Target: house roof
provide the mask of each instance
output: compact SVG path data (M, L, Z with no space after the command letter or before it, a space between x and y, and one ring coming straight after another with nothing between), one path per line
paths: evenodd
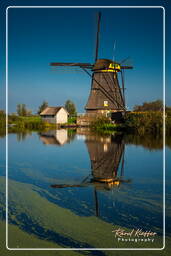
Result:
M66 109L64 107L60 106L56 107L47 107L39 114L42 115L56 115L61 108L62 108L68 113Z

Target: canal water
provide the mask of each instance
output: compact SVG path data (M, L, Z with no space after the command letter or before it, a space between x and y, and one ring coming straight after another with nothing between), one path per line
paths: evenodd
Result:
M102 248L163 248L163 158L162 141L153 138L118 134L97 134L85 129L69 130L62 129L53 131L8 134L8 247L13 248ZM5 194L5 153L3 152L0 159L1 173L1 218L4 222L5 214L5 204L4 200ZM154 233L147 236L141 232L149 232ZM166 145L166 154L170 154L170 150ZM1 142L5 146L5 138L1 138ZM171 236L167 228L167 235ZM170 216L166 217L170 220Z

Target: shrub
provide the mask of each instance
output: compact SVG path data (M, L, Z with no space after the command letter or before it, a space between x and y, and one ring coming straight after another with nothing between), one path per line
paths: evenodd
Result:
M132 130L140 134L149 133L162 133L163 123L163 112L159 112L159 111L157 112L131 112L126 114L125 119L125 126L127 130Z

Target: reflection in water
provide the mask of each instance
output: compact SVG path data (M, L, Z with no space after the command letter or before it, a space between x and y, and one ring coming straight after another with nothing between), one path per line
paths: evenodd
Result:
M86 143L90 158L91 162L91 167L92 171L93 181L99 183L104 183L103 187L108 189L109 188L115 185L119 185L122 179L124 167L124 144L123 137L121 136L114 136L106 137L106 138L93 135L88 135L86 138L85 143ZM121 161L121 169L120 178L118 175L118 171L120 163ZM98 184L97 187L98 189Z
M56 185L52 185L52 187L60 188L69 187L73 187L84 186L93 183L97 189L109 189L114 186L118 186L122 182L129 182L129 180L123 180L124 168L124 156L125 144L122 135L111 135L104 137L97 135L92 134L88 131L85 135L77 128L77 136L84 136L86 145L88 150L91 163L91 168L92 172L90 178L90 175L83 180L81 184L69 185L62 184ZM59 145L59 141L61 141L60 145L63 145L64 139L63 132L58 133L58 143L57 141L57 137L55 138L54 135L41 135L40 138L44 143L49 144L53 144ZM66 132L65 143L69 141L66 130L63 130ZM54 139L57 142L54 143ZM57 135L57 130L56 133Z
M50 131L40 133L40 138L43 143L49 145L47 144L61 145L65 145L63 144L67 143L68 139L68 133L66 129L60 129L58 130L48 130Z
M26 231L30 242L35 236L41 240L54 242L54 246L73 247L98 248L102 246L108 248L119 247L121 244L114 243L113 234L111 237L111 232L114 226L132 229L140 228L157 232L158 236L162 235L162 171L162 151L156 150L153 152L136 145L143 145L142 139L125 135L101 135L89 133L90 131L78 129L76 134L74 130L69 129L64 132L48 132L34 133L21 143L17 142L16 135L10 134L9 140L9 226L12 224L21 231ZM14 236L10 228L9 237L10 247L18 247L23 248L26 243L22 233L18 235L17 241L13 244ZM156 148L151 138L151 143L146 140L143 144L151 147L149 149ZM128 182L127 177L133 179L132 184L123 184L122 182ZM2 195L5 188L1 186L0 194ZM75 137L73 144L66 145ZM5 166L5 162L2 158L0 164ZM123 247L132 247L127 242ZM147 246L141 242L140 247ZM160 247L157 244L151 245L155 247ZM3 217L5 212L5 206L4 204ZM124 151L125 153L125 164L124 161ZM35 246L39 247L36 241Z
M97 191L100 190L110 190L115 187L117 187L123 182L130 182L130 180L124 180L123 176L124 174L124 154L125 146L124 141L122 135L112 135L104 137L98 135L94 135L88 132L85 136L85 143L88 150L91 163L91 172L81 183L77 184L55 184L51 185L52 188L56 188L79 187L84 187L90 185L94 185L94 193L96 209L96 216L99 216L98 198ZM77 135L83 135L79 130L77 130Z
M139 136L134 134L126 134L126 136L124 136L124 139L126 144L130 144L139 146L139 145L144 147L151 151L156 150L162 150L163 148L163 136L153 134L153 136L147 135L149 134ZM169 138L166 138L168 143L167 144L169 147Z
M49 145L49 144L52 145L62 146L63 145L70 142L70 141L74 139L75 135L75 130L59 129L55 130L49 130L45 132L41 132L40 135L40 139L44 144Z
M17 138L18 143L19 142L25 140L27 137L32 135L32 132L30 131L26 131L22 130L24 131L19 132L16 134Z

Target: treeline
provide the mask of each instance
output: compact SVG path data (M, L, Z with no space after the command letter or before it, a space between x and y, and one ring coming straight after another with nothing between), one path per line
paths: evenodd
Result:
M18 116L28 116L32 115L32 111L28 109L27 109L25 104L18 104L17 107L17 112Z
M160 99L152 102L145 102L141 105L138 105L134 106L133 111L128 111L125 116L123 122L119 124L111 123L110 118L103 117L96 119L92 125L92 128L97 131L106 132L115 130L116 131L120 131L128 133L137 134L141 136L146 135L144 134L154 135L158 135L162 137L163 132L164 118L165 118L166 128L166 135L167 137L171 135L171 107L165 106L166 113L165 117L163 115L163 103Z
M32 110L28 109L26 105L27 104L17 104L16 111L16 113L11 114L14 116L16 115L21 116L25 117L23 116L28 116L39 115L45 108L49 106L48 102L44 100L40 106L39 106L37 111L36 114L32 114ZM70 116L76 116L77 114L76 106L75 105L73 101L69 100L67 100L64 105L64 106L68 112Z
M138 132L139 134L150 133L158 134L163 132L163 118L165 118L166 127L166 135L171 135L171 107L167 106L165 106L165 117L163 115L163 101L161 100L157 100L155 101L149 102L145 102L141 105L135 105L133 109L133 112L127 113L125 121L126 121L125 124L128 129L131 130L131 129Z
M126 114L124 126L127 131L136 133L140 135L142 135L146 133L149 134L162 134L163 130L163 112L159 111L149 111L145 112L131 112Z
M133 111L135 112L139 112L154 111L163 111L163 101L161 100L154 100L156 101L149 102L145 102L141 105L136 105L133 107ZM171 107L166 107L166 110L168 111L170 110L171 112Z
M27 108L26 104L18 104L16 108L16 113L8 114L8 131L11 132L15 132L27 130L42 130L48 128L56 128L56 125L43 122L39 114L47 107L48 107L48 103L47 101L43 101L43 102L39 107L36 114L32 114L32 111ZM75 120L77 114L75 105L71 100L67 100L65 103L65 107L67 110L70 116L69 120L71 121ZM6 128L6 114L4 110L0 110L0 132L1 134L5 134Z
M5 111L4 110L0 110L0 129L5 129L6 117Z
M140 135L149 134L158 134L162 137L163 127L163 104L161 100L150 102L145 102L141 105L134 107L133 111L128 111L125 116L123 123L119 124L112 124L110 118L103 117L96 119L92 125L92 128L97 131L107 132L112 130L121 131L128 133L135 133ZM35 130L42 129L52 126L52 124L48 124L42 121L38 113L42 112L48 105L48 102L44 101L39 107L36 115L32 115L28 110L25 104L17 104L17 114L8 114L8 120L9 130L24 129L31 129ZM70 115L70 120L75 122L76 114L76 109L75 105L72 101L68 100L65 103L65 107ZM166 135L171 136L171 107L166 106ZM4 111L0 109L0 129L5 131L6 116Z

